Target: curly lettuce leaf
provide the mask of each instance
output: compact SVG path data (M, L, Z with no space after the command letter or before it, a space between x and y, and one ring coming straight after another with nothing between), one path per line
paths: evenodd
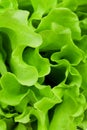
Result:
M24 52L23 53L23 60L29 65L35 66L37 68L38 72L38 76L41 77L45 76L46 75L50 72L50 64L48 60L48 59L42 57L39 53L38 49L29 48L25 48Z
M61 130L65 130L63 129L67 130L72 129L72 130L76 130L76 125L77 125L75 121L74 122L75 115L76 117L80 116L81 113L82 114L85 108L85 101L86 103L84 96L80 96L80 94L77 98L77 93L73 94L71 94L73 91L74 90L75 92L74 87L71 88L66 90L64 94L64 99L62 103L55 108L54 114L50 124L50 128L48 129L53 130L53 129L57 130L59 129ZM84 102L82 106L81 102L81 98L82 98L82 102ZM81 104L81 111L79 108ZM76 113L77 113L79 114L75 114ZM73 110L72 108L73 106Z
M12 106L19 104L24 97L28 94L28 92L27 88L24 88L24 86L20 85L15 76L15 75L12 74L8 72L9 73L7 73L3 76L2 77L0 81L2 89L0 92L0 98L1 96L0 101L9 105L14 105Z
M38 33L39 32L43 30L46 30L51 28L53 22L57 24L61 25L70 29L71 30L72 38L75 39L79 39L81 36L81 30L79 25L79 21L77 15L67 8L57 8L53 9L45 18L43 18L37 29Z
M21 130L19 129L28 130L75 130L80 129L87 130L87 100L87 84L86 80L87 72L87 34L87 8L87 0L80 1L76 0L54 0L49 1L37 0L1 0L0 3L0 128L3 130Z

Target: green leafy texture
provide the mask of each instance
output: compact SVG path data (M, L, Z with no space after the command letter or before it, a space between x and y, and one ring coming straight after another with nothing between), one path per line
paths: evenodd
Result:
M50 3L49 0L47 0L44 2L44 0L38 0L39 1L31 0L31 4L32 4L34 10L29 20L29 25L31 27L31 29L34 29L37 28L38 25L37 23L42 19L43 16L48 13L51 9L53 9L54 7L56 7L56 4L57 4L57 0L50 0ZM35 23L33 24L33 23ZM32 26L33 25L33 26Z
M15 74L12 74L8 72L9 73L7 73L3 76L2 77L0 82L1 82L2 91L1 89L0 94L0 101L9 105L14 105L12 106L19 104L24 97L28 94L27 88L26 88L18 83L18 82L15 76L13 75Z
M22 57L22 53L24 48L24 46L20 46L20 49L19 47L14 50L12 54L11 61L11 68L13 72L14 72L18 79L21 84L29 86L33 85L38 79L38 73L35 67L27 64L23 61Z
M70 0L72 1L66 0L62 0L64 1L56 6L58 7L62 7L60 6L68 8L74 11L75 9L76 11L76 9L78 5L78 4L77 0Z
M4 62L5 58L6 60L6 55L7 55L3 47L3 39L1 33L0 35L0 51Z
M82 35L83 35L87 34L87 18L84 19L80 21L80 25L82 30Z
M84 130L87 128L87 109L84 113L84 118L82 122L80 123L79 127L80 127Z
M37 119L35 119L37 122L37 126L35 126L35 129L40 130L40 129L44 130L48 130L49 126L48 116L47 113L45 113L41 111L40 110L35 108L36 109L31 108L31 115L35 115L33 116ZM34 123L34 125L35 125L35 124Z
M71 9L73 11L74 11L78 8L80 7L78 6L85 6L87 3L87 1L85 0L81 1L83 0L79 0L79 3L78 0L64 0L60 3L58 3L57 7L65 7Z
M0 120L0 129L2 130L6 130L6 123L2 120Z
M14 128L15 124L12 118L6 118L2 119L6 122L7 129L5 130L12 130Z
M72 38L75 39L79 39L81 36L81 32L79 24L79 21L77 15L67 8L56 8L51 11L50 12L45 18L43 18L38 28L37 29L38 33L39 32L43 30L46 30L51 28L53 22L57 24L61 25L70 29L71 30Z
M79 87L80 87L82 82L82 78L80 74L77 70L78 69L73 68L75 67L70 67L69 73L66 81L66 84L71 85L69 84L74 85L75 85Z
M18 5L19 9L21 8L27 10L25 9L29 10L31 8L28 8L32 6L31 1L32 0L16 0L18 1Z
M10 39L13 39L11 40L15 42L11 42L12 48L13 50L16 46L20 45L24 45L28 46L29 45L31 47L38 47L42 42L41 36L38 34L29 29L28 24L27 18L28 18L29 13L27 11L17 10L16 11L12 10L11 11L9 10L4 13L0 15L0 19L3 19L0 22L1 31L5 31L5 34L7 31L7 35L8 33ZM6 29L3 29L4 28Z
M59 105L56 107L52 120L50 124L50 130L54 130L52 129L59 130L57 129L64 130L68 130L73 129L71 130L76 130L76 125L74 121L74 117L76 117L72 115L74 115L75 112L76 114L77 110L79 114L77 115L76 116L79 116L84 110L84 106L83 104L82 107L83 105L82 109L81 107L82 111L81 113L79 109L80 105L81 102L80 102L78 102L78 99L80 100L79 101L80 101L81 99L79 99L80 98L80 96L78 97L77 96L78 93L73 93L73 89L74 91L75 92L75 88L73 87L69 89L65 91L64 98L63 102ZM82 100L85 100L82 98L81 96L82 99ZM73 110L72 108L73 106ZM85 102L84 103L85 105Z
M11 65L12 70L17 76L22 84L27 85L31 85L37 81L38 75L37 71L34 67L27 65L24 63L23 62L22 57L22 53L23 47L19 47L20 43L22 45L23 43L24 47L29 46L29 43L31 47L38 47L41 43L42 41L40 35L36 34L37 33L32 32L32 36L31 33L29 32L31 32L28 27L27 22L28 12L24 11L26 12L19 10L21 11L16 10L18 11L6 11L8 12L4 13L1 15L1 19L3 19L2 21L5 21L0 23L1 27L6 28L7 28L7 30L3 29L0 29L9 35L11 36L8 38L12 39L11 45L12 49L16 48L18 45L18 49L15 50L12 54L12 58L11 62L12 61ZM17 59L17 57L15 57L15 55L18 56L17 55L20 51L20 53ZM17 64L18 66L18 67L14 65ZM4 16L5 14L6 16L6 17ZM5 20L4 18L5 18L7 19ZM23 33L26 32L26 34ZM12 18L12 23L11 21ZM19 49L21 48L22 50ZM19 17L20 15L20 19ZM30 33L30 37L29 35ZM27 39L26 37L27 35ZM37 37L37 41L36 39ZM30 80L29 78L30 76ZM31 79L32 77L32 81ZM7 16L6 14L7 13ZM21 72L18 72L19 71Z
M1 64L0 69L0 74L3 75L7 72L7 68L6 67L3 59L1 53L0 56L0 66Z
M42 51L47 51L52 50L50 51L54 50L52 51L58 51L64 46L67 44L68 46L68 44L72 44L71 33L69 29L65 27L53 22L51 26L51 29L47 29L40 32L41 37L42 35L43 41L39 48L40 48L40 51L44 52Z
M27 130L27 129L24 125L19 123L18 126L13 130L18 130L22 129L23 130ZM30 130L32 130L31 128Z
M87 7L86 9L87 5L86 3L85 5L81 5L77 8L76 12L77 10L77 15L80 16L80 19L86 18L87 14Z
M87 59L87 49L86 51L87 45L87 35L86 35L82 36L82 37L78 42L77 40L76 45L82 50L84 50L82 51L86 54L84 55Z
M45 113L41 111L38 109L30 107L31 108L26 109L22 114L16 117L15 116L15 121L19 122L17 121L25 123L28 122L32 122L37 120L38 124L37 125L37 130L43 129L41 130L47 130L48 128L48 118L47 113ZM33 117L32 118L32 116L33 116ZM34 117L35 117L35 118L34 119Z
M16 105L15 108L17 112L22 113L27 109L27 106L33 106L34 103L38 101L38 99L33 91L29 89L29 94L25 96L21 102L19 103L21 104Z
M33 107L30 107L26 108L26 106L22 114L18 116L15 117L15 121L23 123L32 122L32 124L34 120L37 120L38 123L37 128L38 130L42 129L44 130L48 130L48 124L49 124L47 120L48 120L48 118L47 114L48 110L54 106L56 104L61 102L61 101L60 97L55 96L53 92L52 92L50 87L48 86L41 85L37 83L35 86L36 86L36 87L39 91L39 95L42 95L40 96L39 96L39 100L36 100L34 104L33 102ZM31 101L32 103L33 96L34 95L30 95L31 99L30 103ZM37 90L36 92L33 88L35 95L37 95ZM36 117L34 119L32 116L32 115ZM49 101L49 105L48 103Z
M30 122L29 116L32 109L31 110L31 106L30 108L26 108L23 112L23 113L19 115L14 118L15 120L15 122L25 123L23 124Z
M76 130L75 124L73 122L73 118L71 117L71 120L70 117L71 115L68 115L72 112L70 112L70 108L71 110L72 108L73 107L69 108L70 107L69 104L67 104L67 108L65 108L65 104L61 105L60 107L56 107L56 109L54 115L54 116L50 125L50 130L54 130L52 129L59 130L57 129L64 130L70 130L68 129ZM68 103L70 103L71 101L72 105L71 106L75 107L74 106L72 100L69 101L68 99Z
M7 119L5 118L11 119L11 117L13 117L17 115L16 111L13 109L15 108L4 103L5 106L3 108L2 102L0 102L0 108L1 106L0 111L0 116L5 119Z
M86 130L87 126L87 116L87 87L86 89L87 84L86 80L87 72L87 51L86 47L87 39L87 0L80 1L76 0L51 0L50 2L47 0L43 1L43 0L34 1L36 0L1 0L0 3L0 120L0 126L1 130L13 130L11 129L20 130L20 129L27 130L71 130L82 129Z
M47 113L50 108L51 108L56 104L61 102L62 101L60 97L56 96L52 91L50 87L50 86L41 85L37 83L36 83L35 87L32 89L33 91L34 92L30 91L30 92L28 96L24 99L24 101L22 100L20 104L17 106L16 105L16 110L20 112L21 109L23 111L22 114L19 115L15 117L15 120L16 122L27 123L30 121L32 121L32 118L28 118L31 117L33 109L34 108L39 112L40 111L43 113ZM27 108L27 104L28 102L29 106ZM49 105L48 103L49 101ZM38 97L40 98L37 98ZM32 107L33 105L33 108Z
M9 9L18 9L18 4L16 0L0 0L0 13L3 9L4 12L6 8L6 10Z
M38 13L39 15L43 15L43 14L48 12L50 9L55 7L57 3L57 0L50 0L50 3L49 0L46 0L44 3L44 0L40 0L36 1L35 0L31 0L32 5L34 9L34 13Z
M52 87L56 86L61 83L63 82L64 83L66 81L68 73L68 68L69 70L68 66L69 67L68 63L65 61L60 61L58 64L54 65L51 66L51 70L50 74L46 76L45 83L47 83L49 85L50 83L51 87Z
M34 108L35 108L34 112L31 112L37 117L38 121L38 128L36 129L40 130L40 129L44 130L48 130L49 128L48 115L47 114L49 109L51 109L55 104L60 103L61 103L62 100L59 98L61 97L59 97L54 94L49 86L47 86L36 84L35 86L38 88L40 93L43 97L43 98L34 104ZM49 101L49 105L48 103Z
M54 101L54 99L56 100L54 102L56 103L56 101L61 102L62 101L60 95L58 96L59 95L56 96L53 92L50 86L51 85L42 85L38 83L36 83L35 86L39 91L39 94L43 96L41 97L46 97L51 99L52 97Z
M32 108L35 102L39 101L38 100L35 94L32 90L30 90L28 95L26 95L26 97L20 102L21 103L16 106L15 107L16 111L22 114L16 115L14 119L15 119L15 122L19 122L24 123L32 122L34 120L30 117L32 110Z
M25 49L22 56L23 56L23 60L28 64L34 66L35 66L38 71L38 76L41 77L45 76L46 75L50 72L50 64L48 60L48 59L41 57L41 55L39 53L38 49L26 48Z
M78 70L71 66L71 65L67 60L63 59L64 60L55 60L55 62L59 63L56 65L52 65L51 71L49 75L48 74L47 78L48 76L47 81L50 81L51 85L54 86L61 85L61 83L64 83L68 85L78 85L76 86L80 87L82 82L82 78Z
M40 94L44 97L40 99L42 100L40 100L34 104L34 106L36 109L40 109L39 110L44 112L45 113L56 104L62 102L61 98L55 95L52 91L50 87L50 86L41 85L39 84L34 85L38 88L40 93ZM49 101L49 105L48 103Z
M87 1L85 0L81 1L83 0L79 0L79 3L78 0L77 1L78 3L78 5L83 5L87 4Z
M86 94L87 96L87 86L86 88L87 84L86 76L87 74L87 62L85 63L81 62L77 67L78 70L82 77L82 82L83 80L81 88L83 89L83 93L85 94L86 98L87 98Z
M84 58L84 53L78 48L76 48L78 47L73 44L70 45L67 45L62 48L60 52L57 52L53 53L53 56L52 54L51 58L53 61L57 61L62 59L66 59L67 60L73 65L78 65ZM72 54L72 52L73 52L73 53Z

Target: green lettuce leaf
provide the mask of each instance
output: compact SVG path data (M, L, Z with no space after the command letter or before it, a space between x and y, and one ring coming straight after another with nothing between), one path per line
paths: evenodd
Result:
M9 73L7 73L2 77L0 81L2 89L0 92L0 101L9 105L14 105L12 106L19 104L22 99L28 94L28 92L27 88L24 88L24 86L20 85L17 80L14 74L12 74L8 72Z
M87 0L43 0L36 0L0 0L0 130L57 130L87 130L87 79L86 81L87 73L87 10Z

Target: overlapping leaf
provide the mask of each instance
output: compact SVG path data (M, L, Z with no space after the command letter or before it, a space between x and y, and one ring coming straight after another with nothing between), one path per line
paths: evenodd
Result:
M19 129L28 130L75 130L80 129L87 130L87 101L87 83L86 79L87 75L87 28L87 0L80 1L76 0L44 0L46 1L40 0L37 1L33 0L1 0L0 3L0 129L5 130L21 130Z

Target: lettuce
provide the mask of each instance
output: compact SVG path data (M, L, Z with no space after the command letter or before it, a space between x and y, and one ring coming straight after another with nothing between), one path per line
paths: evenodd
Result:
M87 79L86 81L87 73L87 0L49 0L36 0L1 0L0 3L0 130L57 130L87 130Z

